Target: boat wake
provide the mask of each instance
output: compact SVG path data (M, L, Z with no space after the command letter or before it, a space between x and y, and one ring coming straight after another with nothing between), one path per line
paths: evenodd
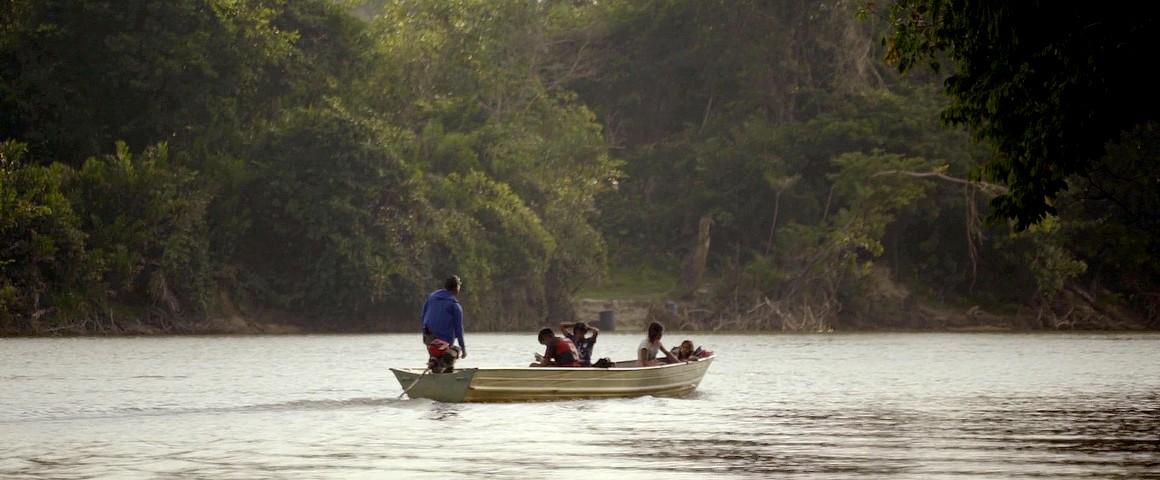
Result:
M8 424L51 421L62 421L110 418L148 417L182 415L277 412L282 411L314 411L396 406L403 408L412 408L420 404L434 403L429 400L398 399L397 397L358 397L346 399L303 399L280 402L202 407L139 406L104 409L92 409L67 412L25 412L9 418L0 417L0 424Z

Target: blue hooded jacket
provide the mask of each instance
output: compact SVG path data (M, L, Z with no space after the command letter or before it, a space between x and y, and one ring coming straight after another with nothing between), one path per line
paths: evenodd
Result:
M422 309L422 326L437 338L453 344L456 338L460 347L465 348L463 336L463 317L462 308L455 296L446 290L441 289L430 294Z

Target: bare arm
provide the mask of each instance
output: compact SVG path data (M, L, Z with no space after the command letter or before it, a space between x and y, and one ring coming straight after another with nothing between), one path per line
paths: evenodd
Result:
M658 343L659 350L665 354L669 361L677 363L681 361L673 354L661 344Z
M651 359L648 358L648 350L644 348L638 349L638 366L642 367L649 366Z
M551 351L552 350L549 346L545 351L543 355L539 356L539 366L543 367L552 366L555 364Z
M573 323L562 323L559 325L560 331L562 334L566 335L570 333L575 324Z
M457 303L453 305L452 312L455 330L455 334L459 343L460 349L460 358L466 358L467 354L464 340L463 327L463 316L462 307Z

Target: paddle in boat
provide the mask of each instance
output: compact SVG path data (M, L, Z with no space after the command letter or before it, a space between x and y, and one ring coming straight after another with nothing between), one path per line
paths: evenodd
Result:
M612 368L582 368L532 367L510 368L467 368L441 374L425 373L423 369L391 369L407 394L413 398L425 398L443 402L505 402L634 397L647 395L660 396L682 396L696 389L715 357L709 356L698 360L638 368L636 360L616 362Z

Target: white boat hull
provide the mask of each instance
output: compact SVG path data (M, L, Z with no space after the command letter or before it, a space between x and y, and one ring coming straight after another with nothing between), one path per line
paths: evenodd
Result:
M446 402L507 402L561 400L568 399L634 397L647 395L660 396L680 396L691 392L697 388L712 362L713 356L695 361L649 367L579 368L558 368L546 367L461 369L449 374L424 374L420 369L392 369L401 385L412 398L426 398ZM619 366L636 362L619 362Z

